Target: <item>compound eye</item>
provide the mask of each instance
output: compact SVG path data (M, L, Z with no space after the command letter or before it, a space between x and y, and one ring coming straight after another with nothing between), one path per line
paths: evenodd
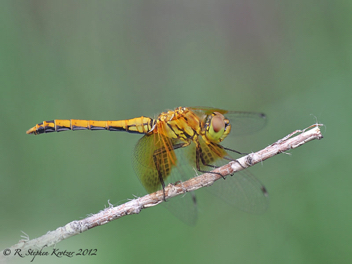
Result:
M207 137L210 141L215 142L219 142L221 141L221 137L223 136L225 128L225 120L224 116L220 113L216 112L214 112L212 117L211 120L209 128L206 134Z
M214 116L212 119L212 120L211 124L215 133L217 133L224 129L225 127L225 123L223 117L222 115L222 117L218 116Z

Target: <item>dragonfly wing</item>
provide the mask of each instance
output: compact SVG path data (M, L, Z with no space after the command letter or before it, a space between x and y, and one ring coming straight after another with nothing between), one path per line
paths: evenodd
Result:
M264 187L260 181L247 170L243 170L234 174L233 176L229 176L224 180L220 179L207 189L214 194L229 204L244 211L252 213L260 213L265 211L268 205L268 196ZM233 160L220 145L207 145L200 137L199 139L200 145L204 154L206 163L217 166L222 166L229 162L228 158ZM196 152L195 147L189 149L188 155L195 168L195 155ZM214 168L202 164L200 169L210 171Z
M204 115L209 115L213 113L214 112L218 112L222 114L225 114L229 112L228 110L218 109L220 108L207 107L201 106L203 107L189 107L189 109L190 109L194 112L199 116Z
M194 192L190 192L185 193L187 194L177 196L165 202L161 204L168 209L170 213L171 213L177 218L183 222L187 224L192 226L196 224L198 216L198 211L196 197Z
M260 130L261 129L265 126L267 122L267 118L265 114L261 113L251 112L239 112L231 111L227 113L226 112L225 116L230 122L231 126L231 130L230 135L234 135L237 136L250 134Z
M198 212L196 196L194 191L188 192L182 195L177 196L163 204L171 213L183 222L189 225L195 225L197 221L198 216ZM193 167L192 168L186 158L185 152L191 147L187 145L187 147L175 149L175 154L178 162L176 167L171 172L169 181L172 183L181 182L185 181L195 176L196 172ZM173 140L173 144L176 145L181 142L178 140Z
M140 139L135 147L134 151L133 160L133 166L137 175L143 186L144 186L148 193L154 192L161 189L162 185L160 179L161 176L165 183L169 176L173 167L176 166L177 160L173 148L171 140L165 136L158 134L152 134L150 135L145 135Z
M166 186L169 183L181 182L193 177L195 173L184 159L184 148L173 149L175 145L182 143L177 140L172 140L160 134L144 135L138 142L135 148L133 158L133 166L138 177L145 189L150 193L160 189L162 187L160 182L158 172L155 165L155 158L160 163L161 173ZM188 225L195 225L197 218L197 213L196 200L194 192L190 192L171 199L163 204L172 214Z
M215 182L209 189L212 193L220 198L229 204L242 210L251 213L263 213L267 209L268 205L268 195L265 188L259 180L247 170L243 170L232 175L233 176L228 176L225 180L221 179Z

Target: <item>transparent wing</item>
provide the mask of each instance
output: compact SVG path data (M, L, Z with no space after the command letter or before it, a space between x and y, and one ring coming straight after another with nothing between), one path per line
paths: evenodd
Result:
M266 123L267 123L267 119L266 115L262 113L250 112L238 112L230 111L232 112L225 113L225 117L230 120L231 128L230 136L231 135L237 136L250 134L258 131L264 127L265 127Z
M194 176L194 171L187 167L188 163L184 161L183 148L173 149L175 145L179 143L179 141L170 139L158 133L157 134L147 135L143 136L138 142L135 148L133 158L133 166L140 181L146 190L150 193L162 188L159 178L158 172L155 165L155 158L159 164L162 176L165 183L165 186L170 183L182 182ZM197 217L197 213L196 200L194 192L190 192L185 195L181 195L165 202L163 204L170 212L186 224L193 225L196 223Z
M228 113L230 111L217 108L209 107L199 106L201 107L189 107L189 109L190 109L194 112L199 116L206 115L208 115L214 112L218 112L222 114Z
M137 175L140 180L142 184L149 193L154 192L162 188L160 177L162 178L165 184L166 184L169 177L173 169L177 164L177 158L173 149L173 143L171 139L159 133L153 133L155 134L147 135L143 136L138 142L134 149L133 162L133 166Z
M183 222L189 225L195 225L197 221L198 216L198 212L196 196L195 192L187 192L186 194L175 197L163 203L164 207L165 207L175 216ZM172 171L168 182L175 183L179 181L183 182L195 176L196 174L195 170L191 167L186 159L185 154L185 150L189 148L189 146L183 148L175 149L175 153L178 162L176 167Z
M231 176L227 176L225 180L221 179L217 181L209 188L206 188L211 192L229 204L242 210L251 213L263 213L267 209L269 200L268 195L265 188L260 181L253 176L248 170L244 170L236 173Z
M265 188L259 180L246 169L236 173L232 176L227 176L226 179L221 179L215 182L213 185L206 189L220 198L229 204L244 211L252 213L262 213L268 208L268 195ZM211 146L213 145L207 145L203 140L199 139L201 147L205 157L206 163L218 166L222 166L229 162L228 158L233 160L219 145ZM195 162L195 146L193 149L191 143L191 147L188 151L189 161L191 161L191 166L196 167ZM201 169L211 171L213 168L201 165Z
M196 224L198 216L198 212L196 196L195 192L192 191L178 196L171 199L163 203L163 206L167 208L173 215L183 222L187 224L192 226ZM171 172L169 178L167 182L170 183L183 182L195 176L197 172L190 166L184 153L191 147L187 145L187 147L175 149L174 151L177 159L177 165ZM174 145L181 143L177 140L174 140Z

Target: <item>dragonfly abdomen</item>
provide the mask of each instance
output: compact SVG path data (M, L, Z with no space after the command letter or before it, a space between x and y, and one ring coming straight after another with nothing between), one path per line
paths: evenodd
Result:
M72 119L68 120L58 120L44 121L30 129L25 133L30 134L38 134L54 132L59 132L71 130L99 130L120 131L124 131L132 133L137 133L146 134L152 127L153 121L151 118L143 117L124 120L112 121L81 120Z

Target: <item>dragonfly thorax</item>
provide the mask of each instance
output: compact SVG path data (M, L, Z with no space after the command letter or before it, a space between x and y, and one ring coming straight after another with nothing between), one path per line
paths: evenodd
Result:
M178 107L173 111L163 112L154 120L155 124L149 133L159 133L164 135L169 138L173 139L177 139L186 142L193 139L202 133L202 128L201 124L203 123L201 118L192 111L185 107Z

